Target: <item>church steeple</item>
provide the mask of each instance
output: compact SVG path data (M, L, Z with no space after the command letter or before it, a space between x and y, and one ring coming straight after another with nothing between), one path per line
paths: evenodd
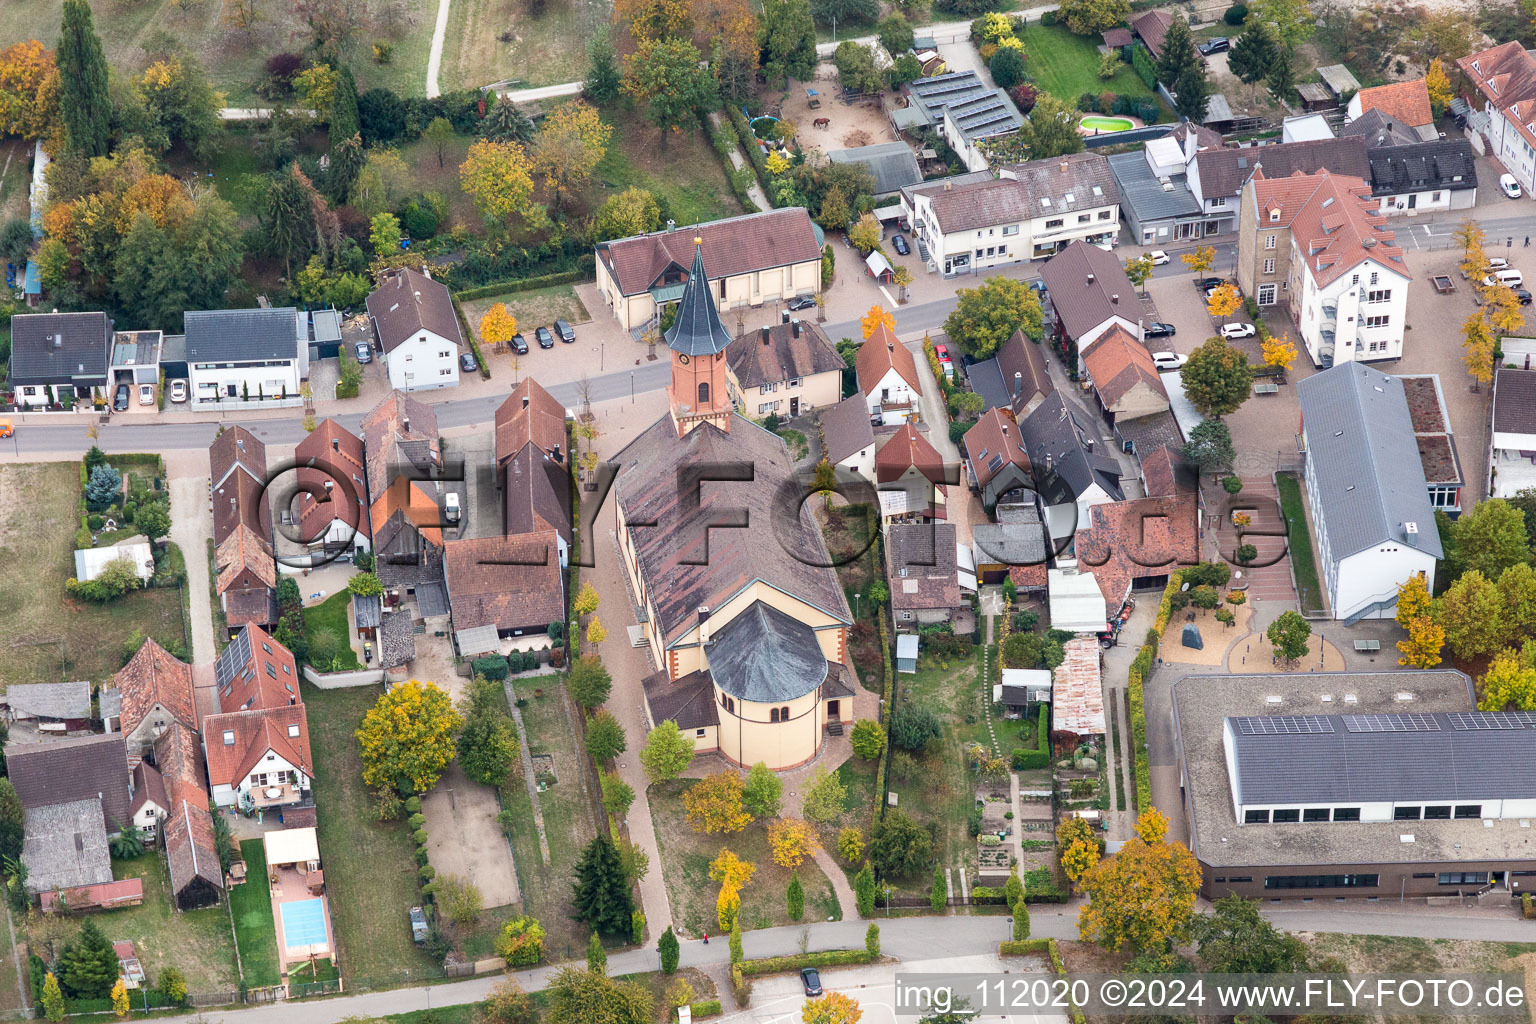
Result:
M732 410L727 386L725 350L732 340L721 321L704 267L701 238L696 237L692 268L679 302L676 319L664 336L671 352L672 376L669 392L672 416L680 437L704 423L709 423L729 433Z

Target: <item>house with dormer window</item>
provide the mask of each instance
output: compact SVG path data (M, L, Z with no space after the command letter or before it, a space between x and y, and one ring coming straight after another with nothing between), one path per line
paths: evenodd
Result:
M1498 46L1463 57L1455 63L1471 85L1482 96L1483 106L1467 119L1467 133L1480 134L1487 142L1485 151L1499 161L1526 191L1536 190L1536 59L1517 41L1509 41Z

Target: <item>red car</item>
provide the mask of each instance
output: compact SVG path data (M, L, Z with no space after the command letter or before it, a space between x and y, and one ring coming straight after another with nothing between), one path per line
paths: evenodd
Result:
M954 365L946 344L940 343L934 345L934 349L936 357L947 378L952 381L954 377Z

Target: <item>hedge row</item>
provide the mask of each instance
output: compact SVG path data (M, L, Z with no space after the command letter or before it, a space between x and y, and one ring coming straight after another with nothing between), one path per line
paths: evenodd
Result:
M770 175L767 169L765 158L749 123L741 111L734 106L728 104L725 109L738 136L740 147L745 150L748 160L756 175L771 206L773 201L772 192L769 186Z
M1055 938L1003 941L999 946L999 954L1003 956L1018 956L1046 954L1049 958L1054 972L1059 976L1063 976L1067 973ZM1073 1000L1071 1007L1072 1024L1086 1024L1085 1016Z
M878 627L883 660L882 701L881 709L885 719L880 723L888 734L890 717L893 707L895 674L889 632L889 621L887 609L882 605L878 610ZM875 814L877 821L887 801L885 790L891 746L887 741L879 759L875 792L876 805Z
M697 1019L722 1014L722 1004L719 999L693 1002L690 1007L692 1019Z
M1144 679L1150 672L1157 655L1158 646L1172 614L1171 601L1172 595L1179 592L1183 582L1183 570L1172 572L1161 599L1154 626L1148 632L1145 644L1138 652L1129 669L1128 680L1136 789L1136 810L1143 812L1152 807L1146 737L1147 730L1143 686Z
M574 270L512 280L465 289L454 293L456 299L467 301L508 293L526 291L555 285L580 282L588 279L592 276L585 270Z
M738 965L743 975L748 977L796 971L806 967L825 967L868 964L878 958L863 949L853 950L832 950L750 960L746 960Z
M461 306L459 296L455 294L451 296L451 302L460 326L461 333L467 340L475 356L482 379L489 379L491 375L490 370L481 350L477 334L471 328L466 315Z
M581 653L581 635L579 616L570 608L580 588L581 526L580 503L581 499L578 470L578 460L574 457L577 447L574 422L568 422L566 426L567 438L567 451L574 455L568 460L571 501L572 540L569 555L569 581L567 589L567 611L568 619L566 631L568 655L567 663L573 666Z

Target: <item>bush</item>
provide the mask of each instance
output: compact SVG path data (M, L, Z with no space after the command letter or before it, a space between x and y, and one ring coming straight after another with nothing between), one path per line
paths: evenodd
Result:
M1258 552L1256 546L1251 544L1243 544L1238 547L1235 553L1237 562L1246 565L1252 562L1257 556Z
M1080 112L1087 113L1093 113L1098 111L1098 95L1091 92L1083 92L1077 99L1077 107Z
M424 828L414 831L412 837L418 846L425 846L428 839L428 832Z
M413 831L424 828L426 820L424 814L418 812L410 815L408 821L410 826Z
M472 669L476 675L481 675L493 682L499 682L505 679L509 672L508 659L498 655L491 655L471 661Z
M1240 493L1243 488L1243 484L1241 480L1235 476L1228 476L1222 480L1222 486L1227 493L1234 495Z
M877 958L878 952L873 957L866 949L856 950L836 950L805 953L743 961L737 965L744 976L749 977L779 973L796 972L805 967L827 967L866 964ZM866 934L866 944L870 940ZM878 943L878 930L875 934Z
M999 47L990 60L989 68L997 86L1006 90L1023 82L1026 73L1024 53L1021 49L1011 46Z
M405 812L413 814L421 811L421 803L419 797L413 795L405 800L404 806Z
M1245 3L1237 2L1227 9L1223 16L1223 21L1229 26L1236 27L1242 25L1248 16L1248 8Z
M1042 26L1049 27L1054 26L1058 20L1058 12L1055 10L1051 10L1044 13L1041 18L1041 22Z
M425 864L419 868L418 874L423 882L430 882L435 879L436 871L435 867L430 864Z
M1050 764L1050 753L1049 749L1035 750L1024 748L1019 748L1012 751L1011 760L1013 770L1028 770L1044 768Z
M722 1004L720 1000L715 999L695 1002L691 1004L691 1017L695 1019L722 1014Z

